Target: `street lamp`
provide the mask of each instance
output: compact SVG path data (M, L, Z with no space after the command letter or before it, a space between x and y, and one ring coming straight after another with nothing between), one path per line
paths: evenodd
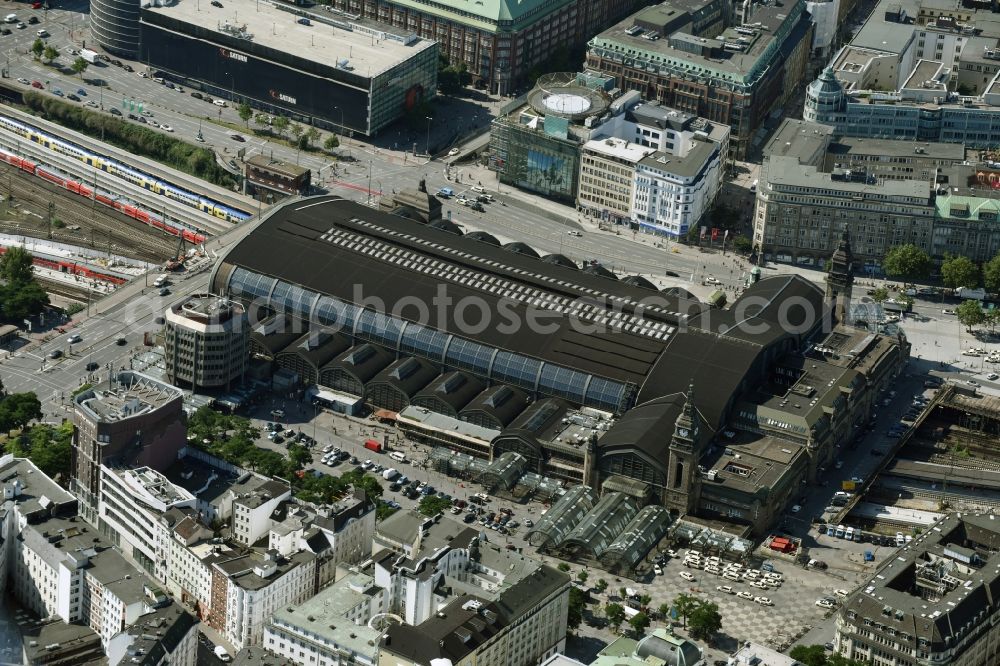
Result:
M429 116L426 117L427 123L427 128L425 148L425 153L430 157L429 148L429 138L430 126L432 118Z

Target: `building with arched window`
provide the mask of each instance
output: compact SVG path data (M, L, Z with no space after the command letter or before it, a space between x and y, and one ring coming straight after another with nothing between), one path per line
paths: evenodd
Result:
M511 470L568 487L588 485L599 498L615 496L613 532L569 534L550 525L534 537L554 546L562 538L593 561L611 548L615 562L629 559L612 545L645 504L663 506L675 516L703 516L739 523L748 531L759 531L796 500L794 489L818 476L851 434L851 424L867 420L876 393L898 372L909 350L904 337L846 328L831 320L823 288L797 275L754 276L729 309L711 308L676 290L658 291L649 279L627 279L550 260L524 243L496 244L482 234L461 235L330 195L274 207L245 238L231 245L210 278L213 290L282 318L300 341L277 354L310 379L309 363L318 367L318 387L364 397L370 405L400 412L399 426L422 441L460 450L485 465L497 463L496 485L507 487L512 480L502 461L517 461ZM327 347L303 348L302 331L321 331L346 349L322 365L312 358Z

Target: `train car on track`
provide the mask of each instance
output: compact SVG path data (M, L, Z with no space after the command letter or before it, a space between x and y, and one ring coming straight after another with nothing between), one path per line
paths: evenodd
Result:
M32 251L33 265L64 273L71 274L116 285L123 285L133 277L95 263ZM0 245L0 255L4 254L7 248Z
M223 220L233 223L243 222L250 218L251 214L190 191L105 156L93 152L64 139L53 136L33 126L7 116L0 114L0 127L21 137L62 155L68 156L156 194L164 196Z
M6 162L68 191L114 209L143 223L175 236L182 235L185 241L195 244L202 244L206 239L205 235L176 221L164 221L162 216L148 211L133 202L129 201L79 182L52 167L45 165L37 165L0 148L0 161Z

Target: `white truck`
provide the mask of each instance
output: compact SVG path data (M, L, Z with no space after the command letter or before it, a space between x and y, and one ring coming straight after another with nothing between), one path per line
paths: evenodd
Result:
M382 474L383 478L388 481L392 481L394 479L399 476L399 472L395 468L390 468L383 471Z
M95 64L98 60L98 53L94 51L87 49L83 49L79 52L79 56L87 62L91 64Z
M985 289L979 288L962 287L956 290L956 295L959 297L964 299L981 300L985 299L986 295Z

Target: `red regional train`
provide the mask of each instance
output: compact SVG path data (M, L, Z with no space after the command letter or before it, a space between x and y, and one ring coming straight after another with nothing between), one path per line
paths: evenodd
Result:
M57 256L32 252L34 265L68 274L76 275L116 285L123 285L131 278L126 275L99 265L85 263ZM6 247L0 246L0 255L6 252Z
M182 235L185 241L195 244L203 243L206 239L205 235L184 227L164 222L162 217L149 212L134 204L124 202L113 198L98 188L96 195L92 187L69 178L51 168L39 165L28 159L19 157L0 148L0 160L26 172L37 176L71 192L95 201L120 212L143 223L175 236Z

